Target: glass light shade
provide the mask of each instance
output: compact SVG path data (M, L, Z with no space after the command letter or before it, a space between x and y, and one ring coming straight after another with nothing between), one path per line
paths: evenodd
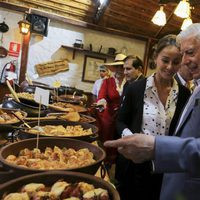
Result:
M20 33L24 34L28 34L29 30L30 32L31 23L24 19L25 20L22 20L18 22L20 30Z
M186 18L183 22L182 27L181 25L181 30L184 30L193 23L191 18L189 17L190 18Z
M157 11L153 17L151 21L155 24L159 26L164 26L166 23L166 15L163 10L163 5L162 7L161 5L160 10Z
M179 17L184 18L188 18L190 15L190 6L189 2L186 1L188 0L183 0L181 1L180 1L174 12L174 14L178 16Z
M102 5L105 1L106 0L100 0L100 4Z

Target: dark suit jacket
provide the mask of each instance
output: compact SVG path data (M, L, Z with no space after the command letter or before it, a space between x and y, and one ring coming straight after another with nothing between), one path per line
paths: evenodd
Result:
M165 172L164 176L160 200L175 200L179 199L190 200L200 200L200 131L199 127L200 121L200 93L199 88L195 91L199 91L192 97L192 100L187 109L187 112L183 116L182 122L177 130L176 135L180 135L181 138L175 137L156 137L155 148L155 158L154 163L156 172ZM167 146L167 148L164 147Z
M126 82L123 87L123 91L121 97L122 101L123 99L123 98L125 95L126 90L128 86L136 81L146 78L145 77L142 73L137 79L138 80L128 81Z
M174 76L175 79L179 84L183 85L178 75L177 76L177 72Z

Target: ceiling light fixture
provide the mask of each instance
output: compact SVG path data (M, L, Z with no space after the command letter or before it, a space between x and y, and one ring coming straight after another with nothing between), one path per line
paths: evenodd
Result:
M101 5L104 4L105 0L99 0Z
M174 13L176 15L179 17L184 18L188 18L190 14L190 3L186 0L181 0L175 10Z
M153 17L151 21L155 24L159 26L164 26L166 23L166 15L164 11L163 12L164 7L162 6L160 6L160 10L157 11Z
M184 30L193 23L191 17L191 9L189 9L189 17L188 17L185 19L184 20L181 27L181 30Z
M193 23L191 17L189 16L188 18L184 19L183 23L181 27L181 30L184 30Z

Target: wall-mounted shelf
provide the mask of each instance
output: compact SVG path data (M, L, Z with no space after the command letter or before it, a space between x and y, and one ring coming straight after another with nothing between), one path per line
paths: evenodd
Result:
M81 48L77 48L75 47L62 45L61 47L68 49L73 51L73 54L72 59L75 59L75 56L76 52L82 52L88 55L97 56L95 57L104 58L114 58L115 56L113 55L102 53L89 50Z

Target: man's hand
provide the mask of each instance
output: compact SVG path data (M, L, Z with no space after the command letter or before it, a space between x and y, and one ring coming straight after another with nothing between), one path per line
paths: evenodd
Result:
M137 135L136 133L131 136L127 136L117 140L107 141L104 144L104 146L118 148L119 153L120 153L127 158L132 160L133 162L137 163L141 163L148 160L152 160L154 157L154 153L155 137L150 135L138 134Z

